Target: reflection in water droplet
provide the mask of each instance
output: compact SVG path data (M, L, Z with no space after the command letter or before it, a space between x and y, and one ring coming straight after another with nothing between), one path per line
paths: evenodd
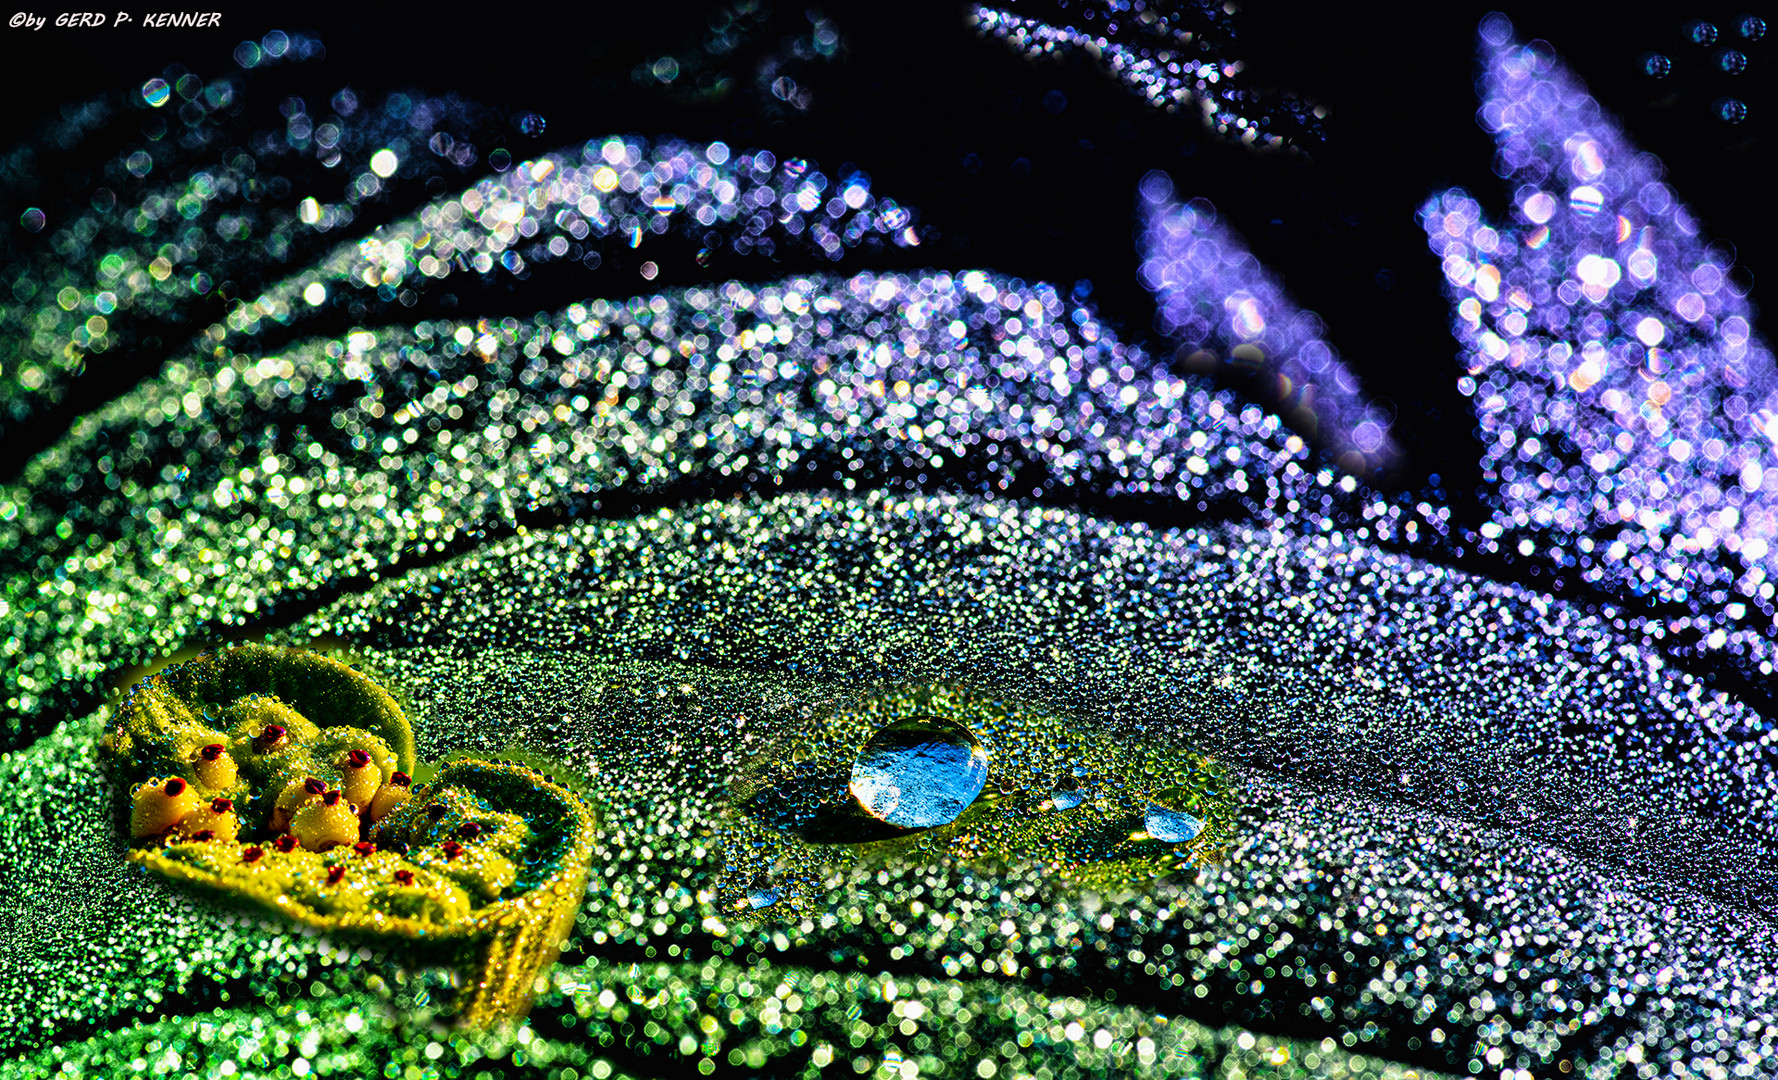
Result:
M849 791L871 815L890 824L910 829L932 828L950 823L980 794L987 780L987 753L965 727L947 721L921 718L892 725L876 733L862 750L852 769Z
M1656 78L1664 78L1671 73L1671 62L1668 57L1658 54L1648 56L1644 63L1644 71L1650 76Z
M1183 843L1192 841L1203 831L1204 822L1187 812L1167 808L1154 802L1147 806L1144 818L1144 829L1152 839L1170 843Z
M149 80L143 85L142 92L143 100L152 107L159 107L163 105L169 100L171 92L169 84L163 79L155 78Z

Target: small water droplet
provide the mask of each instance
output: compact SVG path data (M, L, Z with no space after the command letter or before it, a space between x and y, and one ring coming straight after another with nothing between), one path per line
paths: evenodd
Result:
M749 905L754 911L770 907L778 903L780 899L780 893L774 888L767 886L755 886L747 890L746 897Z
M1059 790L1051 793L1050 800L1056 810L1067 810L1079 806L1084 800L1083 794L1077 790Z

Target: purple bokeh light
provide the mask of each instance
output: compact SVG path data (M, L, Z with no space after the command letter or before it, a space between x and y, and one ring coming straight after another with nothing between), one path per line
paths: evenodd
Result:
M1637 150L1575 77L1540 44L1521 45L1505 17L1492 16L1482 24L1483 103L1477 118L1497 138L1496 172L1512 185L1512 223L1490 226L1476 200L1457 188L1434 197L1420 211L1431 247L1441 260L1466 370L1459 388L1473 399L1484 446L1482 467L1496 494L1493 520L1480 531L1483 545L1542 549L1595 583L1694 604L1730 587L1770 615L1778 532L1778 377L1770 350L1751 330L1751 307L1730 273L1733 250L1708 241L1667 184L1659 161ZM1734 636L1717 627L1704 644L1719 649Z
M1324 338L1324 325L1314 313L1299 310L1233 231L1220 223L1211 204L1199 198L1183 205L1175 201L1172 182L1164 173L1152 172L1140 184L1143 253L1141 280L1156 296L1158 329L1179 344L1181 366L1206 373L1224 365L1265 375L1275 406L1294 427L1332 452L1344 470L1359 475L1394 463L1399 453L1390 435L1390 418L1362 397L1358 381Z

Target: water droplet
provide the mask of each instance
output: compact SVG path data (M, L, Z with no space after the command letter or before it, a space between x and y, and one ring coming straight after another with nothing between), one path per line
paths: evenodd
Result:
M1712 24L1705 21L1700 21L1692 24L1689 33L1691 39L1696 45L1707 46L1713 44L1718 37L1718 29Z
M1664 78L1671 73L1672 65L1670 59L1664 55L1654 54L1647 57L1644 62L1644 69L1646 74L1657 79Z
M523 134L529 137L537 137L543 134L547 126L547 122L543 116L534 112L523 114L517 122L517 128Z
M1730 74L1738 74L1744 71L1747 65L1747 57L1742 53L1735 50L1726 50L1719 59L1720 66L1723 71Z
M769 886L762 885L752 887L747 890L746 898L749 905L754 911L770 907L778 903L780 898L780 893L776 889Z
M932 828L954 820L981 792L987 779L987 755L972 733L957 723L936 719L918 718L893 724L878 731L861 751L853 767L849 790L871 816L903 828Z
M30 207L21 215L20 222L25 229L32 232L39 232L43 227L47 218L43 210L36 207Z
M1746 119L1748 112L1747 106L1739 100L1731 98L1723 101L1719 107L1719 114L1722 120L1731 124L1739 124Z
M164 79L156 78L147 81L142 87L142 95L145 102L152 107L161 107L170 99L170 86Z
M1205 826L1203 821L1189 813L1168 808L1157 803L1149 803L1144 818L1144 829L1152 839L1170 843L1184 843L1195 839Z
M1072 809L1080 805L1084 800L1083 794L1078 790L1057 790L1051 794L1050 800L1055 809L1060 810Z
M1767 25L1765 21L1759 17L1750 15L1744 18L1739 25L1738 30L1741 36L1747 40L1754 41L1762 39L1766 33Z

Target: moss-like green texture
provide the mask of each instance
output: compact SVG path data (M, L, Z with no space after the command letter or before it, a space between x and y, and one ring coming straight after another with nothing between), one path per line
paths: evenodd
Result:
M556 954L581 900L596 827L591 811L574 793L519 764L455 760L380 822L365 822L359 841L309 852L283 831L279 796L313 778L333 792L347 782L348 755L357 748L369 754L380 784L414 767L414 747L409 723L390 695L361 673L326 656L294 649L244 646L202 656L151 677L132 691L101 745L131 799L148 784L178 775L203 790L205 798L228 797L241 809L242 831L238 840L200 839L174 832L138 839L126 857L160 873L246 900L323 931L401 938L468 956L474 968L461 997L461 1021L478 1027L519 1018L528 1009L534 976ZM235 763L238 775L221 789L201 783L202 748L218 744Z

